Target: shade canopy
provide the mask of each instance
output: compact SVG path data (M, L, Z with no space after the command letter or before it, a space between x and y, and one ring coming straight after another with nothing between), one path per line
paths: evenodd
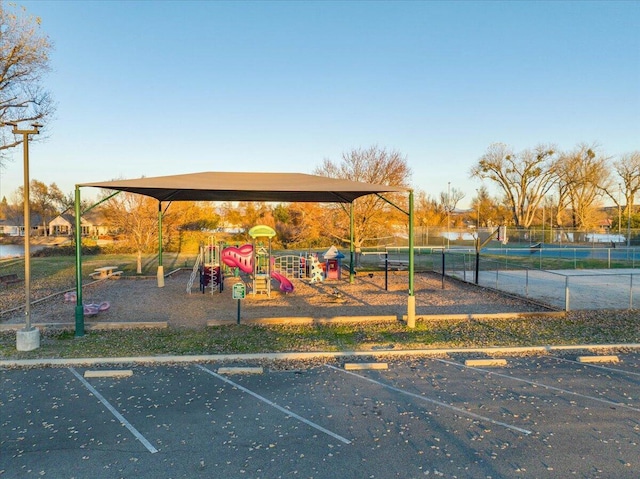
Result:
M349 203L357 198L368 194L398 192L408 192L409 188L359 182L298 173L256 173L234 172L203 172L197 173L123 180L117 180L105 182L78 184L82 187L96 187L139 194L152 197L160 201L240 201L285 202Z

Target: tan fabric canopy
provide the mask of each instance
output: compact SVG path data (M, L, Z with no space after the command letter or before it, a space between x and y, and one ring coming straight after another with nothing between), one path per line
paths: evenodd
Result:
M349 203L361 196L377 193L394 192L408 192L408 188L358 182L312 175L295 173L252 173L230 172L203 172L199 173L144 178L94 183L86 183L78 185L84 187L96 187L129 192L149 196L162 201L240 201L285 202Z

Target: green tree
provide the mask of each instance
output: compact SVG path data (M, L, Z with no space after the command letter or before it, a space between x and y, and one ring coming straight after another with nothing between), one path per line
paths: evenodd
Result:
M321 232L322 228L321 218L323 217L322 206L314 203L292 203L288 204L279 204L274 208L272 213L275 221L275 229L278 239L284 248L305 248L327 246L329 242L323 236Z
M9 205L5 196L3 196L1 201L0 202L0 219L5 219L7 218L7 214L9 211Z
M508 210L498 198L491 197L486 186L484 184L476 190L477 195L473 198L472 206L468 216L468 221L472 224L476 225L480 228L492 228L501 225L505 225L509 223L511 216Z

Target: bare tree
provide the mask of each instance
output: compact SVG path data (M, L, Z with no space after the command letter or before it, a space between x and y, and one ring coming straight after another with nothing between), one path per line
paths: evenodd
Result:
M633 209L636 194L640 191L640 151L635 151L622 155L619 160L613 163L614 169L620 178L621 182L617 185L613 185L604 191L614 202L618 206L622 206L618 195L621 190L624 192L625 208L625 213L628 214L627 208Z
M470 176L482 179L489 179L495 182L503 191L507 205L511 211L512 217L516 227L529 227L534 219L536 210L546 194L556 184L556 156L555 149L548 145L539 145L531 150L525 150L520 153L515 153L508 146L500 143L491 144L487 151L471 169Z
M142 274L142 253L152 251L157 244L158 234L158 201L150 197L126 192L122 192L108 200L105 204L103 211L106 218L122 237L124 242L132 247L137 252L137 273Z
M572 226L576 228L593 227L598 219L597 211L599 206L596 202L610 183L610 171L608 165L609 158L602 156L598 151L598 145L587 145L583 143L579 145L572 151L561 154L557 163L557 167L559 190L562 195L561 206L567 206L570 210L572 221Z
M48 187L45 183L33 178L30 182L30 208L34 213L39 215L42 222L43 231L47 234L49 221L58 214L64 211L67 207L65 196L56 184L52 182ZM23 209L24 199L23 187L21 186L16 189L14 196L16 200L16 205Z
M450 188L445 192L441 192L439 197L440 199L439 201L442 206L442 208L447 216L447 219L450 220L452 214L455 210L458 204L466 195L460 190L454 187L455 188Z
M30 182L31 200L31 207L33 211L41 216L42 223L44 231L48 232L48 225L49 221L58 214L62 212L64 204L64 195L54 182L48 186L42 182L34 179Z
M432 197L423 191L417 191L414 208L415 225L422 227L431 226L438 226L445 225L446 223L447 214L443 203Z
M377 146L373 146L366 149L355 149L342 155L342 160L339 164L325 159L320 167L316 168L314 173L318 175L376 184L398 186L408 186L411 174L406 158L397 151L388 151ZM402 221L398 211L377 195L366 195L354 201L354 246L358 252L365 241L385 236L390 236L393 224L406 224L406 220ZM345 243L349 243L349 205L339 204L334 206L329 205L323 210L330 216L325 218L324 224L331 226L325 229L325 233ZM396 202L400 200L400 195L389 195L386 197ZM346 214L339 215L335 214L336 208L341 208Z
M55 106L50 94L42 85L43 76L49 69L49 55L52 45L48 37L40 31L40 19L27 14L25 8L8 7L0 0L0 125L9 122L44 122L51 117L55 110ZM22 143L22 135L14 137L8 128L2 128L0 135L0 167L7 160L6 151Z

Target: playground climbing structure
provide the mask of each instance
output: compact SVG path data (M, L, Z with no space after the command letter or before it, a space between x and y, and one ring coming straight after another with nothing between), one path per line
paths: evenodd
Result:
M224 284L223 277L223 270L221 266L220 257L221 246L217 244L214 237L209 237L206 245L200 244L199 252L187 285L187 292L191 294L194 282L198 277L200 290L203 294L209 288L211 295L215 292L222 292Z
M275 231L271 228L265 225L257 225L250 229L248 233L253 240L253 285L252 294L265 294L270 298L271 290L271 238L276 235Z
M251 295L264 294L270 297L272 279L278 282L280 291L287 293L292 292L294 287L284 271L280 270L277 258L271 257L271 238L275 235L275 231L267 226L259 225L249 230L249 235L254 239L253 244L247 244L240 246L229 246L222 249L220 258L222 263L232 268L236 268L245 273L251 275ZM267 244L261 239L268 238ZM297 258L298 264L301 259Z

